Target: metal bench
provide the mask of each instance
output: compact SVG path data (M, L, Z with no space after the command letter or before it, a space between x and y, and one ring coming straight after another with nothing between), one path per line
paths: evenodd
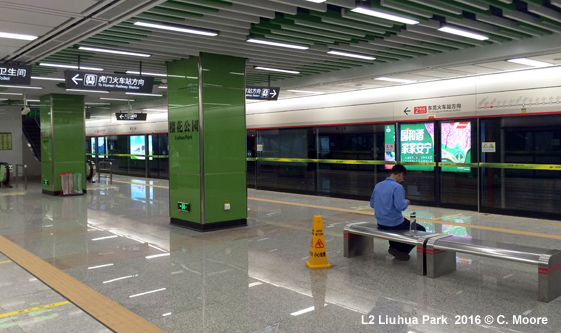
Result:
M373 253L373 238L383 239L417 246L417 248L424 249L428 239L435 237L442 236L441 234L437 234L418 231L411 235L409 230L379 230L376 223L366 222L359 222L347 225L344 229L344 256L348 258L358 256L367 253ZM425 275L426 273L424 253L417 253L417 275Z
M456 252L488 257L536 265L538 266L538 300L544 302L549 302L561 295L561 251L557 250L544 249L518 245L460 237L449 235L441 237L429 238L425 244L424 251L426 254L426 273L428 277L435 278L452 272L456 270Z

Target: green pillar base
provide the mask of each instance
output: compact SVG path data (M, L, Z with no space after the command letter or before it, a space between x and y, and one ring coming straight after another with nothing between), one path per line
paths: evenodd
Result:
M182 219L175 218L171 217L170 220L170 224L186 228L192 230L204 232L208 231L212 231L226 229L238 227L247 226L247 219L242 219L227 221L217 222L205 224L187 221Z

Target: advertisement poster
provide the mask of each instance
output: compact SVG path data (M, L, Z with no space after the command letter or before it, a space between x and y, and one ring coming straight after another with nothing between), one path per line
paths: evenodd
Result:
M405 162L434 162L434 123L419 123L417 124L404 124L400 125L400 161ZM431 171L435 168L431 166L418 166L414 165L405 167L409 170L416 170Z
M106 155L105 148L105 138L103 137L97 138L98 145L97 143L97 149L96 147L96 138L92 136L91 141L91 145L92 157L95 158L97 154L99 154L99 158L105 158L105 153Z
M385 149L385 161L395 161L396 159L395 146L395 125L386 125L385 128L385 134L384 138L385 147L389 149ZM386 169L390 169L394 166L390 164L385 166Z
M441 123L441 162L452 163L471 163L471 122L456 122L452 123ZM466 167L442 167L442 172L470 172L472 168Z
M146 155L145 148L146 150L145 143L145 135L141 135L137 136L130 136L130 155L136 155L131 157L131 159L145 160L145 153ZM152 139L152 135L148 135L148 139L149 155L153 155ZM152 156L148 159L152 160Z

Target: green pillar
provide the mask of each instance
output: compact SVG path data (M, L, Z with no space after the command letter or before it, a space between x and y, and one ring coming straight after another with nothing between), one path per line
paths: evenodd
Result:
M53 195L61 195L61 180L60 173L66 173L81 174L81 181L71 189L73 195L85 193L85 119L84 96L78 95L50 94L41 97L40 113L41 125L41 159L42 189L43 193ZM73 183L79 177L73 176ZM77 189L82 189L81 193Z
M192 57L168 63L169 144L170 192L170 211L171 223L200 231L212 230L247 225L246 161L245 160L246 143L245 128L245 59L213 54L202 53L197 57ZM229 210L225 207L229 203Z

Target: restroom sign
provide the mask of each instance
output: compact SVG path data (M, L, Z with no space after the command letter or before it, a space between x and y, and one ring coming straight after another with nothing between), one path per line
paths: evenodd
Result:
M492 153L496 152L496 142L482 142L482 152L487 153Z

